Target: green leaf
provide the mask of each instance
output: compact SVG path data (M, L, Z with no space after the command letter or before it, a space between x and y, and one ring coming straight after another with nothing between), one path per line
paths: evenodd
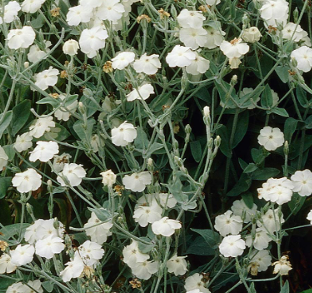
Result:
M234 100L238 103L239 103L239 99L235 92L235 89L232 89L231 85L221 80L221 84L220 84L217 82L214 83L218 91L220 98L221 102L223 103L225 108L229 108L232 109L237 108L237 107L233 101ZM229 92L231 92L231 95L229 95Z
M305 91L299 86L297 86L296 89L296 96L298 101L302 107L307 108L309 105L308 98L307 100L307 95L306 91Z
M285 140L289 142L290 144L292 136L296 130L298 122L299 121L291 117L287 118L284 125L284 132ZM312 129L312 124L311 127Z
M248 128L249 120L249 111L244 111L243 113L239 114L239 116L237 124L233 141L232 145L232 149L234 149L242 140L246 134Z
M281 293L289 293L289 284L287 279L283 286L280 292Z
M271 153L267 152L263 152L263 150L261 149L257 149L253 148L251 151L252 158L255 163L258 164L262 162L264 158L266 158Z
M312 289L307 289L309 290L305 290L299 293L312 293Z
M290 67L286 66L277 66L275 69L276 72L279 77L283 83L287 83L289 79L289 74L288 70L290 70Z
M273 113L274 113L280 116L285 117L289 117L289 115L287 111L283 108L281 108L275 107L268 112Z
M205 241L208 246L215 249L217 247L221 240L221 236L216 232L212 230L208 229L192 229L191 227L191 230L199 234Z
M190 142L190 147L192 155L194 159L197 163L200 162L200 161L202 157L202 149L201 145L199 141L194 141Z
M21 223L23 224L18 223L17 224L13 224L6 226L1 229L0 230L0 240L2 239L8 241L14 236L19 235L20 230L24 231L26 228L30 226L30 224L26 223Z
M4 198L6 196L7 190L11 184L11 182L12 178L10 177L0 177L0 199Z
M253 163L249 163L247 167L244 169L243 173L251 173L258 169L258 167Z
M57 123L55 123L55 127L53 128L51 128L50 132L46 132L44 135L44 139L45 138L50 141L51 137L59 141L63 141L70 136L70 134L67 130L66 128L61 125Z
M246 163L243 159L239 158L238 159L239 164L243 171L246 167L247 169L248 163Z
M11 121L13 117L13 115L12 111L8 111L3 117L3 113L1 114L0 115L0 122L2 119L2 121L0 125L0 140L3 134L7 129L10 124Z
M270 89L269 85L266 85L266 86L261 96L261 106L265 108L272 108L273 106L273 100L271 88Z
M141 149L142 150L147 148L149 141L147 135L143 129L144 128L138 127L137 128L137 136L135 140L134 141L134 145L137 149Z
M31 23L32 28L36 29L40 29L43 25L45 22L44 17L40 14L38 14L37 18L32 20Z
M278 176L277 175L281 172L278 169L274 168L265 168L263 169L259 169L255 171L251 174L252 179L255 180L266 180L272 177Z
M112 216L109 211L106 210L102 208L88 208L90 211L95 213L97 217L100 221L105 222L111 219L112 217Z
M215 255L216 251L216 250L207 245L207 243L205 239L201 236L197 236L191 243L186 252L186 254L190 254L204 256L211 255Z
M76 133L81 140L86 143L86 142L90 143L92 134L93 127L96 122L95 121L93 118L87 120L87 125L84 125L84 122L80 120L77 121L73 126L73 128Z
M178 178L177 178L174 183L175 184L170 184L168 187L170 192L178 202L179 203L183 203L188 201L188 196L184 193L182 192L182 188L183 186L180 179Z
M12 161L14 158L16 152L13 146L14 145L5 145L7 146L3 146L3 148L9 159L9 161Z
M53 108L57 108L60 104L61 103L61 99L50 97L46 97L36 102L38 104L48 104L52 106Z
M249 193L245 193L241 195L244 202L248 208L252 209L253 205L254 202L252 193L248 192Z
M220 149L223 154L227 157L230 158L231 156L231 150L229 146L229 139L227 129L223 124L215 133L221 137L221 142Z
M148 150L147 154L146 154L145 158L150 158L153 153L157 154L161 154L165 153L164 147L163 144L155 142L155 143L152 144Z
M138 245L140 252L145 253L149 253L155 246L155 244L150 241L152 240L146 237L141 237L139 238L147 242L150 242L150 244L146 244L139 241L138 240Z
M295 215L300 211L305 202L306 198L306 197L301 196L297 193L294 193L292 197L290 202L288 202L288 206L289 208L293 213Z
M52 281L44 281L42 284L42 286L46 291L51 292L53 291L54 287L54 282Z
M12 222L11 212L9 204L9 202L4 199L1 199L0 202L1 211L0 216L0 223L5 226L6 225L10 225Z
M29 100L25 100L15 106L12 110L13 111L12 124L12 133L14 137L23 126L24 126L28 119L30 114L31 105L31 101Z
M227 196L233 197L231 196L237 196L241 194L249 189L251 184L251 180L248 175L247 175L244 173L242 173L240 178L238 182L235 185L227 194Z
M17 282L17 281L13 279L13 280L11 279L1 278L0 285L0 292L7 292L8 287Z

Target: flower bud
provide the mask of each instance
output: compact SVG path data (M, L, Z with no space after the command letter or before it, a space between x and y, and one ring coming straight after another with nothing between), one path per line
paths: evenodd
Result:
M245 42L254 43L259 41L262 35L257 27L251 27L247 29L244 29L242 33L242 38Z
M112 185L116 183L116 175L110 170L108 170L99 174L103 175L102 176L102 182L104 186L112 187Z
M27 62L24 62L24 67L26 70L29 66L29 62L25 61Z
M210 117L210 108L207 106L206 105L203 109L204 117Z
M77 41L72 39L71 39L67 41L66 41L63 46L63 52L68 55L72 56L76 55L79 48L79 45Z
M191 126L188 124L185 126L185 133L190 134L192 130Z
M231 79L231 85L234 86L237 82L237 75L233 75Z
M220 146L221 142L221 137L218 135L214 141L215 148L216 146L218 148Z

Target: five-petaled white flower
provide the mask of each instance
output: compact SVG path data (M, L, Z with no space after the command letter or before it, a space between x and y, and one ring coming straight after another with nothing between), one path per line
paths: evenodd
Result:
M169 273L174 273L175 276L184 275L187 271L187 264L186 259L185 261L186 256L177 256L177 254L175 254L166 262L167 268Z
M135 192L142 192L145 188L148 185L152 183L152 177L151 173L147 171L145 171L138 173L134 173L130 175L125 175L122 180L123 184L124 184L126 189L129 189Z
M41 89L42 90L46 90L49 86L53 86L57 83L59 72L59 70L54 68L51 66L50 65L49 69L43 71L36 74L35 73L34 79L35 77L35 85Z
M244 55L249 51L249 46L245 43L242 42L242 39L238 38L239 39L235 38L229 42L224 40L220 45L220 48L224 55L225 55L229 58L239 58Z
M291 181L293 182L294 186L293 191L298 193L301 196L308 196L312 194L312 173L310 170L306 169L302 171L296 171L291 177Z
M10 251L11 257L11 263L17 266L20 266L25 265L29 263L33 260L33 257L35 250L34 246L29 244L23 245L19 244L15 249L15 250Z
M168 237L174 234L176 229L177 230L180 229L182 226L180 222L176 220L170 219L168 217L164 217L158 221L155 221L152 225L152 230L155 235L161 235L167 237Z
M151 94L155 94L154 89L152 85L148 83L144 84L137 88L139 89L134 89L128 94L127 95L127 101L141 100L141 99L145 100L149 98Z
M183 67L191 65L192 61L196 60L196 56L197 56L195 52L191 50L191 48L178 45L176 45L171 52L170 51L166 57L166 61L169 65L169 67Z
M258 137L258 143L263 146L266 150L270 151L274 151L275 150L279 147L283 145L284 141L284 135L279 128L273 128L269 126L265 126L264 128L260 130L260 134Z
M27 48L32 45L35 39L36 35L32 27L30 26L25 26L20 29L14 29L10 30L7 36L8 43L8 47L11 49Z
M71 186L79 186L82 181L82 177L83 179L86 175L86 172L82 166L81 164L71 163L70 164L66 163L64 166L63 171L57 176L57 180L62 186L66 186L67 184L62 178L61 176L64 176L68 181Z
M135 54L132 52L119 52L112 60L112 67L115 69L123 70L124 69L131 63L133 62L135 58Z
M312 49L306 46L303 46L296 49L291 53L291 58L296 60L297 65L296 66L298 69L303 71L304 72L308 72L311 70L312 66Z
M54 155L55 155L59 152L59 148L57 143L53 141L39 141L38 140L37 145L33 151L31 152L30 153L29 160L33 162L39 160L42 162L46 162L52 159Z
M22 193L26 193L30 191L34 191L38 189L41 185L42 181L41 180L42 176L35 171L34 169L30 168L25 171L21 173L16 173L12 180L12 182L13 186L17 188L18 191Z
M140 57L140 59L134 61L133 65L132 65L136 72L139 73L144 73L148 75L151 75L156 74L156 73L160 67L161 69L161 64L159 60L159 55L155 54L153 54L149 56L145 53Z
M220 245L219 246L219 250L222 255L226 257L236 257L243 254L244 250L246 247L245 241L242 238L241 240L241 235L230 235L225 237L224 237Z
M111 131L111 135L112 143L117 146L125 146L134 141L134 140L137 136L137 132L136 128L132 124L125 121L117 127L114 127Z

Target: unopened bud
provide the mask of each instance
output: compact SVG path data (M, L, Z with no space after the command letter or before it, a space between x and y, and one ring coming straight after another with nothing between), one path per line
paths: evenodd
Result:
M221 137L218 135L214 141L215 148L216 146L218 149L221 143Z
M285 141L284 144L284 154L287 156L289 153L289 145L288 141Z
M33 209L32 205L31 205L28 203L26 203L26 208L27 212L31 215L33 215Z
M296 23L298 22L299 12L298 13L298 8L296 7L293 12L293 22Z
M192 130L191 126L188 124L185 126L185 130L186 134L190 134Z
M210 108L207 106L206 105L203 109L204 118L205 117L210 117Z
M237 82L237 75L233 75L231 79L231 85L234 86Z
M79 110L81 114L85 114L86 113L86 109L83 103L81 102L79 102L78 105Z
M153 166L153 159L152 158L148 158L147 163L148 166Z
M24 62L24 67L26 70L29 66L29 62L25 61L27 62Z

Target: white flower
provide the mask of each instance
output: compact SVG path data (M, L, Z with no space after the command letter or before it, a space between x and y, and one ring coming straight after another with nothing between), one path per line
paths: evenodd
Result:
M268 246L270 241L272 240L267 233L264 228L257 228L254 237L256 238L252 239L252 237L250 234L246 236L246 244L249 248L252 244L255 249L260 250L266 249Z
M133 274L140 279L144 280L148 280L151 276L153 274L157 272L159 267L159 263L145 260L144 262L137 262L136 265L132 266L131 269Z
M250 255L251 259L250 260L250 264L248 267L248 268L251 272L252 275L257 275L258 272L266 271L271 264L272 258L268 250L263 250L259 251L257 250L253 250Z
M34 246L29 244L23 245L19 244L15 249L10 252L11 256L11 263L17 266L20 266L25 265L29 263L33 260L33 256L35 251Z
M164 193L158 193L160 194L156 194L156 196L158 195L160 205L164 208L170 208L170 209L174 208L177 203L177 201L172 194Z
M7 288L6 293L29 293L28 290L29 292L29 288L28 286L23 284L20 282L16 283L15 283L11 285Z
M59 151L59 147L57 143L53 141L37 141L37 145L33 151L31 152L30 153L29 160L33 162L39 160L42 162L46 162L52 159L54 155L56 155Z
M223 35L225 35L225 31L224 33L221 29L219 30L214 29L216 28L211 27L207 27L206 29L207 31L206 42L204 47L211 49L215 48L219 46L220 46L224 39Z
M158 205L157 201L154 199L151 204L150 206L143 205L139 205L135 207L135 211L134 212L133 217L136 223L137 221L141 227L146 227L149 223L153 223L161 219L162 212L162 208Z
M287 255L283 255L280 260L273 263L271 264L274 265L274 269L273 274L277 274L278 272L281 276L286 275L288 275L288 272L292 269L291 264L288 259L288 257Z
M202 28L205 18L200 11L190 11L186 9L183 9L180 13L177 18L179 25L184 28Z
M141 100L141 99L145 100L149 98L151 94L155 94L154 89L152 85L148 83L144 84L137 88L139 89L134 89L128 94L127 95L127 101Z
M29 135L32 136L36 138L38 138L44 135L45 132L49 132L51 129L51 128L55 127L55 122L53 122L53 117L49 116L50 117L41 117L36 120L35 123L30 126L29 129L30 130Z
M298 42L308 36L308 33L302 29L300 25L290 22L286 24L282 31L282 36L284 39L291 40L295 42Z
M15 1L11 1L6 5L4 6L3 21L6 23L10 23L14 21L14 20L18 18L17 16L19 11L21 10L21 7L19 3Z
M237 69L241 63L240 59L237 57L232 57L234 58L229 58L229 64L231 69Z
M94 212L92 212L91 215L90 219L88 221L84 226L85 231L87 235L91 237L91 241L97 243L101 245L105 242L107 241L107 237L111 235L110 229L111 229L113 225L110 221L106 222L102 222L99 220Z
M259 41L262 35L257 27L249 27L251 28L244 29L242 32L242 38L245 42L254 43Z
M27 285L29 285L26 287L30 290L29 293L42 293L44 292L42 287L41 285L41 281L39 280L30 281L32 280L28 281ZM28 286L29 286L34 289L30 289ZM23 292L26 293L26 292L27 291Z
M125 11L124 5L120 3L120 0L103 0L102 2L101 0L101 5L97 8L96 12L96 16L98 17L102 20L106 20L114 22L118 21L123 15Z
M168 237L174 234L176 229L177 230L180 229L182 226L180 222L176 220L169 219L168 217L164 217L158 221L155 221L152 225L152 230L155 235L161 235L167 237Z
M61 270L60 275L62 279L64 282L68 282L73 278L78 278L82 273L85 265L84 264L80 256L79 255L78 251L76 251L73 259L65 264L66 266L66 267L62 272Z
M8 43L8 47L11 49L27 48L32 45L35 39L36 35L32 27L28 26L25 26L20 29L14 29L10 30L7 36Z
M115 69L123 70L124 69L131 63L133 62L135 58L135 54L132 52L119 52L112 60L112 67Z
M284 217L283 219L283 214L281 214L281 218L279 218L279 214L281 213L278 209L272 210L273 209L269 209L265 214L261 216L261 220L257 221L257 226L259 227L263 227L263 230L273 233L280 230L281 228L281 224L285 222Z
M11 262L11 258L9 254L3 253L0 258L0 274L11 273L15 271L16 269L16 265Z
M302 171L296 171L291 177L291 181L293 182L294 186L293 191L298 193L301 196L308 196L312 194L312 173L310 170L306 169Z
M28 133L30 132L26 132L21 135L17 135L16 140L13 146L19 152L21 152L26 150L32 147L32 141L33 137Z
M205 287L205 283L203 280L203 276L198 273L196 273L191 276L190 276L185 279L185 283L184 287L187 291L191 291L192 292L191 290L199 289L201 293L210 293L210 291L206 288Z
M267 0L259 10L261 14L261 17L265 20L266 24L266 25L275 27L279 24L285 25L287 21L289 9L288 6L289 5L287 1L283 0Z
M244 250L246 247L245 241L242 238L241 240L241 235L230 235L225 237L224 237L220 245L219 244L219 249L221 254L226 257L236 257L243 254Z
M73 56L77 54L79 47L79 45L77 41L72 39L68 39L70 40L67 40L64 44L62 48L63 52L68 55Z
M47 58L47 54L50 50L49 47L53 44L49 41L44 40L45 47L44 50L41 50L37 44L33 44L29 49L29 54L28 52L27 57L29 61L30 62L34 63Z
M70 7L66 16L66 20L69 26L76 26L80 24L82 21L82 23L86 23L89 22L93 14L92 11L92 6L91 8L88 4L87 6L77 5L79 6Z
M152 177L151 173L147 171L145 171L138 173L134 173L130 175L125 175L122 180L123 184L124 184L126 189L129 189L135 192L142 192L145 188L148 185L152 183Z
M35 77L35 85L41 89L42 90L46 90L49 86L53 86L57 83L59 72L59 70L54 68L51 66L50 65L49 69L43 71L36 74L35 73L34 79Z
M1 172L3 168L7 165L8 159L9 159L6 153L2 147L0 145L0 172Z
M65 107L60 107L54 112L54 116L59 120L68 121L71 114L75 112L77 108L78 104L78 103L77 99L70 104ZM60 94L58 98L62 100L62 101L66 99L65 95L61 94Z
M131 244L124 247L122 252L123 256L123 261L131 268L135 267L137 263L142 262L143 262L149 259L149 255L140 252L138 246L138 242L134 240L133 239Z
M96 56L98 50L104 48L105 46L105 41L108 37L107 31L101 27L97 26L90 29L84 29L81 34L79 41L79 44L82 52L87 54L88 58L92 58Z
M279 128L273 128L269 126L266 126L260 130L260 134L258 137L258 143L263 146L266 150L270 151L274 151L275 150L279 147L283 145L284 141L284 135Z
M304 72L308 72L311 70L312 66L312 49L306 46L303 46L299 48L294 50L291 54L291 58L296 60L297 64L296 67Z
M242 43L242 39L239 39L235 38L229 42L224 40L220 45L220 48L224 55L225 55L229 58L235 58L233 57L239 58L244 55L249 51L249 47L246 43Z
M192 61L190 65L186 67L186 72L193 75L203 74L208 70L210 65L210 61L202 57L196 52L196 58Z
M306 218L308 221L309 219L311 226L312 224L312 211L311 209Z
M192 51L189 47L185 47L178 45L176 45L171 52L167 54L166 59L166 61L169 65L169 67L183 67L191 65L192 61L196 59L196 53Z
M251 209L246 205L243 199L239 200L234 201L232 206L231 209L233 211L234 215L240 216L243 219L244 223L248 223L249 222L255 217L257 210L257 205L253 203L253 205Z
M12 182L13 186L17 188L18 191L22 193L26 193L30 191L34 191L38 189L41 185L42 181L41 180L42 176L35 171L34 169L30 168L25 171L21 173L16 173L12 180Z
M75 186L79 186L82 181L82 177L83 179L86 175L86 172L82 166L81 164L71 163L70 164L66 163L64 166L63 170L57 178L57 180L62 186L66 186L68 184L64 182L60 175L64 176L68 180L70 185L74 187Z
M262 188L257 189L259 199L263 198L268 201L275 202L280 205L289 201L290 201L293 193L292 190L294 187L293 182L288 179L285 177L277 179L273 178L268 178L267 182L263 183Z
M134 61L133 65L132 65L136 72L139 73L144 73L148 75L155 75L159 68L161 68L161 64L159 60L159 55L155 54L153 54L149 56L145 53L140 57L140 59Z
M111 131L111 135L112 143L117 146L125 146L134 141L134 140L137 136L137 131L135 127L132 124L125 121L117 127L114 127Z
M47 237L37 241L35 245L35 253L40 256L49 259L53 258L54 255L60 253L66 247L63 243L63 239L59 237L55 237L54 235L51 235Z
M90 267L96 264L102 258L104 254L104 250L101 247L101 245L95 242L92 242L88 240L81 245L78 248L80 256L83 261L85 265L90 266Z
M81 0L79 1L80 5L82 5L84 7L91 7L92 9L96 8L100 6L102 1L96 0Z
M69 163L69 160L71 157L72 156L66 153L61 154L63 155L55 155L53 161L53 168L54 172L58 173L62 171L65 163Z
M177 256L177 254L175 254L166 262L167 268L169 273L174 273L175 276L184 275L187 271L187 264L186 259L185 261L186 256Z
M37 230L41 225L44 221L45 220L39 219L35 221L34 224L33 224L26 228L26 230L24 236L25 240L30 244L34 244L37 240L41 239L41 235L37 232Z
M104 186L112 187L116 182L116 175L111 171L113 170L108 170L104 172L101 172L100 174L102 177L102 182Z
M239 233L242 230L243 222L240 216L233 215L232 211L229 210L223 214L216 217L215 222L214 228L223 236L225 236L229 234L233 234L235 235Z
M22 7L22 11L28 13L34 13L38 11L41 7L45 0L24 0L21 6Z
M182 43L186 46L191 48L191 49L195 50L199 47L204 47L206 43L207 39L206 34L207 36L207 31L203 28L199 27L201 28L184 28L180 29L179 34L179 38Z

